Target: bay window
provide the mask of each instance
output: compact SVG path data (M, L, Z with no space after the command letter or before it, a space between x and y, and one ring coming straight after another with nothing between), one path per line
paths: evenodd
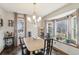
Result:
M78 40L78 35L79 35L78 31L78 27L79 21L78 23L79 19L78 21L78 16L79 15L75 14L75 12L67 16L57 19L55 19L48 21L47 22L48 26L47 24L47 33L49 33L51 37L58 41L69 45L76 46L77 48Z

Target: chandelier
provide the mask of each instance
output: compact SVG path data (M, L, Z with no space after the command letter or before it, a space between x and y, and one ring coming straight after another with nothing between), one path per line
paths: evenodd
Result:
M36 12L36 3L33 3L33 13L31 19L29 16L28 19L31 23L32 19L35 25L37 23L42 19L40 15L39 17Z

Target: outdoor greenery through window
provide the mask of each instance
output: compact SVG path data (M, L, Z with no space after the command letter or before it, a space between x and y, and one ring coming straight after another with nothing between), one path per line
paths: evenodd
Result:
M56 38L57 40L62 42L66 42L67 38L67 20L58 20L60 21L56 21Z

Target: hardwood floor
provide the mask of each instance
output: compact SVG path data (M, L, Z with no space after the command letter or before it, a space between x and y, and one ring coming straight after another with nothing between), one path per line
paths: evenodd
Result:
M19 47L13 47L15 48L4 49L2 53L0 54L3 55L21 55L21 48Z
M21 50L20 46L17 47L6 49L5 48L1 54L2 55L23 55L21 54ZM55 50L53 50L52 53L52 55L65 55L65 54L59 51Z

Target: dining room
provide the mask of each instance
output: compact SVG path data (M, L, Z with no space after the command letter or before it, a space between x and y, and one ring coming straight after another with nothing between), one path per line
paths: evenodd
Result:
M0 3L0 23L1 21L0 26L1 26L0 31L0 55L78 55L79 53L79 34L78 36L79 32L79 26L78 28L79 22L79 3ZM54 7L55 6L57 7Z

